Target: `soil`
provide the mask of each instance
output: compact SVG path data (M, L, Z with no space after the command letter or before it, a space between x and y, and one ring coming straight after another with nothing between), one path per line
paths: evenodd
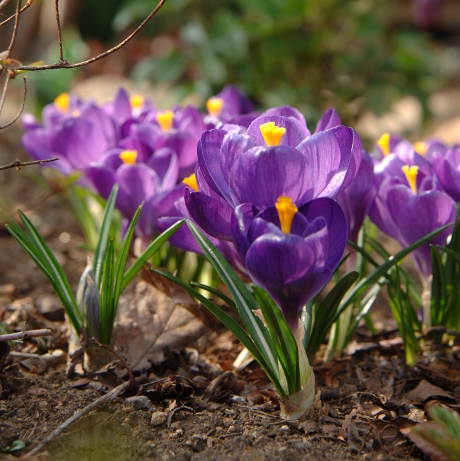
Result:
M404 430L427 419L427 411L432 405L441 404L457 409L460 398L460 364L457 346L449 350L430 348L421 356L418 366L408 370L403 366L401 345L388 311L388 307L383 300L377 307L374 317L381 333L371 336L364 327L358 329L353 342L353 355L322 364L320 353L314 361L317 393L314 408L299 421L289 422L280 418L278 401L272 387L261 369L253 363L240 372L231 371L233 361L242 349L232 335L219 327L208 330L201 339L194 338L186 345L170 347L163 345L161 357L152 359L140 369L135 369L136 386L128 393L96 408L54 439L39 457L26 459L75 460L268 460L343 460L429 459L404 435ZM0 449L7 450L15 440L22 440L26 447L10 454L0 455L1 460L26 455L76 412L91 403L125 380L126 372L113 364L95 374L83 375L81 368L72 379L65 378L65 354L44 365L43 358L54 350L67 351L69 329L48 282L23 251L1 226L0 231L0 319L11 328L20 331L26 321L26 328L52 328L53 338L27 341L4 361L0 376ZM19 171L4 171L0 176L1 203L8 213L19 207L33 220L63 266L74 289L86 262L83 237L70 211L55 197L50 195L31 178L41 172L38 166ZM27 155L18 151L20 132L14 127L0 136L0 157L4 164ZM128 305L141 305L141 295L157 302L164 295L141 282L126 292L124 302ZM147 408L138 411L125 398L138 395L148 396Z

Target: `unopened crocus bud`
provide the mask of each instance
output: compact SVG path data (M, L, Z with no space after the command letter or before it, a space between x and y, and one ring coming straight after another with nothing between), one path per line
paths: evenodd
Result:
M86 289L84 295L84 312L83 310L86 326L87 334L88 338L96 337L96 340L99 336L100 312L100 293L94 281L89 273L86 276Z

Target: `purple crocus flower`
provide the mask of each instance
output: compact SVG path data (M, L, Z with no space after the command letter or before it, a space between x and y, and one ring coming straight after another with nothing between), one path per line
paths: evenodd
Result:
M418 176L419 166L402 165L401 169L405 178L400 175L387 175L378 186L377 194L369 213L370 217L380 230L395 238L404 247L409 246L433 231L447 224L455 222L457 213L455 203L446 193L436 189L436 181L427 175L420 182ZM430 244L441 245L445 244L447 237L452 230L449 228L436 236L430 241L415 250L412 254L426 284L432 271L431 263Z
M77 170L85 171L90 163L97 160L108 150L116 146L116 137L114 124L107 114L90 101L83 103L73 96L60 95L52 105L45 106L43 113L43 124L38 123L31 115L24 116L23 124L25 131L22 140L25 149L36 161L55 156L59 156L60 160L47 165L61 171L65 174L69 174Z
M348 225L345 214L338 202L328 197L312 200L298 209L289 197L280 197L275 205L259 212L250 204L238 205L233 214L231 227L234 244L245 261L248 272L252 280L268 292L280 308L292 331L296 334L299 324L299 314L302 307L320 291L331 278L341 259L346 245L348 233Z
M201 137L198 147L198 165L196 171L197 191L188 190L184 198L192 218L208 233L218 238L231 239L230 222L232 210L241 204L249 203L261 211L265 208L274 206L280 196L290 197L298 208L317 197L333 197L350 185L359 168L362 150L359 138L351 128L339 126L311 135L303 119L297 111L285 109L291 116L263 115L252 122L244 134L218 129L206 131Z
M174 215L174 203L184 195L185 184L176 185L179 172L178 161L175 152L168 148L164 148L157 151L144 163L137 162L138 152L134 150L113 149L104 156L100 163L92 163L87 174L101 196L107 199L114 184L119 183L119 190L116 205L126 219L131 220L140 204L144 201L144 205L136 226L136 232L146 243L157 233L157 222L160 217Z
M439 181L443 187L447 194L449 194L456 202L460 202L460 145L456 145L444 152L444 155L437 153L432 160L432 167L436 174Z
M247 96L237 87L233 85L226 85L219 94L208 99L206 106L209 115L205 121L215 126L222 122L222 123L238 125L247 127L260 113L255 112L253 104Z
M420 28L427 29L431 29L436 26L439 22L441 18L444 1L442 0L414 0L413 11L414 21L416 25Z

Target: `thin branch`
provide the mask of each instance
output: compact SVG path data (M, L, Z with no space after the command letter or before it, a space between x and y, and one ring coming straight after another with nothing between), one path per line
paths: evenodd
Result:
M133 374L129 365L124 357L117 353L117 352L107 345L103 344L98 341L97 341L94 337L89 340L89 342L105 349L109 351L113 354L120 360L121 364L128 372L130 385L130 389L134 388L135 384L135 382Z
M15 18L15 22L13 32L10 43L5 58L9 58L13 49L17 33L20 15L22 0L18 0L17 3Z
M32 330L14 333L10 334L0 335L0 342L3 342L17 340L24 340L30 338L48 336L52 335L52 331L48 329L43 329L39 330Z
M22 162L18 159L17 158L15 162L0 167L0 170L4 170L8 169L15 168L19 171L21 167L30 165L41 164L55 161L59 160L58 156L53 158L40 160L27 162Z
M138 34L164 4L167 0L160 0L156 7L147 17L136 30L132 33L123 41L116 46L90 59L81 62L75 63L61 62L52 64L37 66L28 65L22 66L15 68L16 71L20 70L25 71L32 71L56 69L67 68L75 68L82 67L97 61L113 53L121 48L129 42L134 36Z
M12 76L12 74L11 72L7 72L1 98L0 103L0 114L2 111L5 99L7 88L10 80Z
M65 61L64 60L63 50L62 39L62 35L60 22L59 9L59 0L55 0L55 6L56 18L58 34L59 41L60 57L60 62L67 62Z
M28 0L25 6L20 10L20 14L21 14L27 9L31 6L34 0ZM16 17L16 13L13 15L12 15L8 18L2 22L0 23L0 27L8 23ZM8 0L9 3L10 0Z
M42 450L54 440L66 429L83 416L99 406L113 400L129 388L130 384L129 382L124 382L105 395L90 404L84 408L75 412L73 416L66 421L48 436L40 445L23 457L23 459L28 459L30 456L38 453Z
M1 130L10 126L18 120L21 115L23 111L25 106L26 96L27 90L26 79L27 78L23 77L24 90L23 97L22 105L20 110L14 119L5 125L1 126L0 125L0 130Z

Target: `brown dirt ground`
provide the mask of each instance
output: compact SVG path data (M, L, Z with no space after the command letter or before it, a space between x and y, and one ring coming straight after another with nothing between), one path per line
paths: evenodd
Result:
M73 425L50 445L44 459L61 460L241 460L343 460L428 459L399 431L426 419L425 409L436 402L458 408L460 389L458 355L446 359L442 350L421 356L421 364L405 373L401 360L400 343L390 340L396 336L388 319L388 308L383 300L377 310L378 321L387 329L383 334L371 338L363 328L357 338L357 350L354 355L325 364L315 361L318 394L314 409L299 422L286 422L280 418L278 402L262 371L253 364L237 375L229 373L211 395L203 394L209 383L231 365L241 348L232 336L220 329L180 351L167 351L163 362L154 364L136 379L144 383L170 376L164 382L131 391L149 396L149 407L144 410L135 410L121 398L101 406ZM9 357L0 376L0 449L6 449L15 440L23 440L27 447L13 455L23 456L78 410L94 401L110 388L122 382L113 369L99 376L77 377L78 381L65 379L64 363L50 368L42 375L35 366L27 368L17 364L18 357ZM29 176L39 172L39 167L32 167L17 173L13 170L0 172L1 203L10 213L18 206L32 217L62 264L74 288L85 265L86 253L81 247L84 240L70 211L54 198L41 201L46 194ZM67 349L67 330L63 322L37 313L37 297L53 293L44 277L4 229L3 224L0 229L0 286L15 285L10 295L5 289L0 300L0 318L20 329L23 321L28 322L27 327L51 327L55 334L51 340L26 343L20 350L40 354L54 348ZM3 164L25 155L19 148L19 129L12 129L0 137L0 157ZM424 379L439 387L409 394ZM165 419L176 406L185 404L195 412L177 411L172 415L170 428ZM69 243L62 243L58 238L63 231L71 235Z

